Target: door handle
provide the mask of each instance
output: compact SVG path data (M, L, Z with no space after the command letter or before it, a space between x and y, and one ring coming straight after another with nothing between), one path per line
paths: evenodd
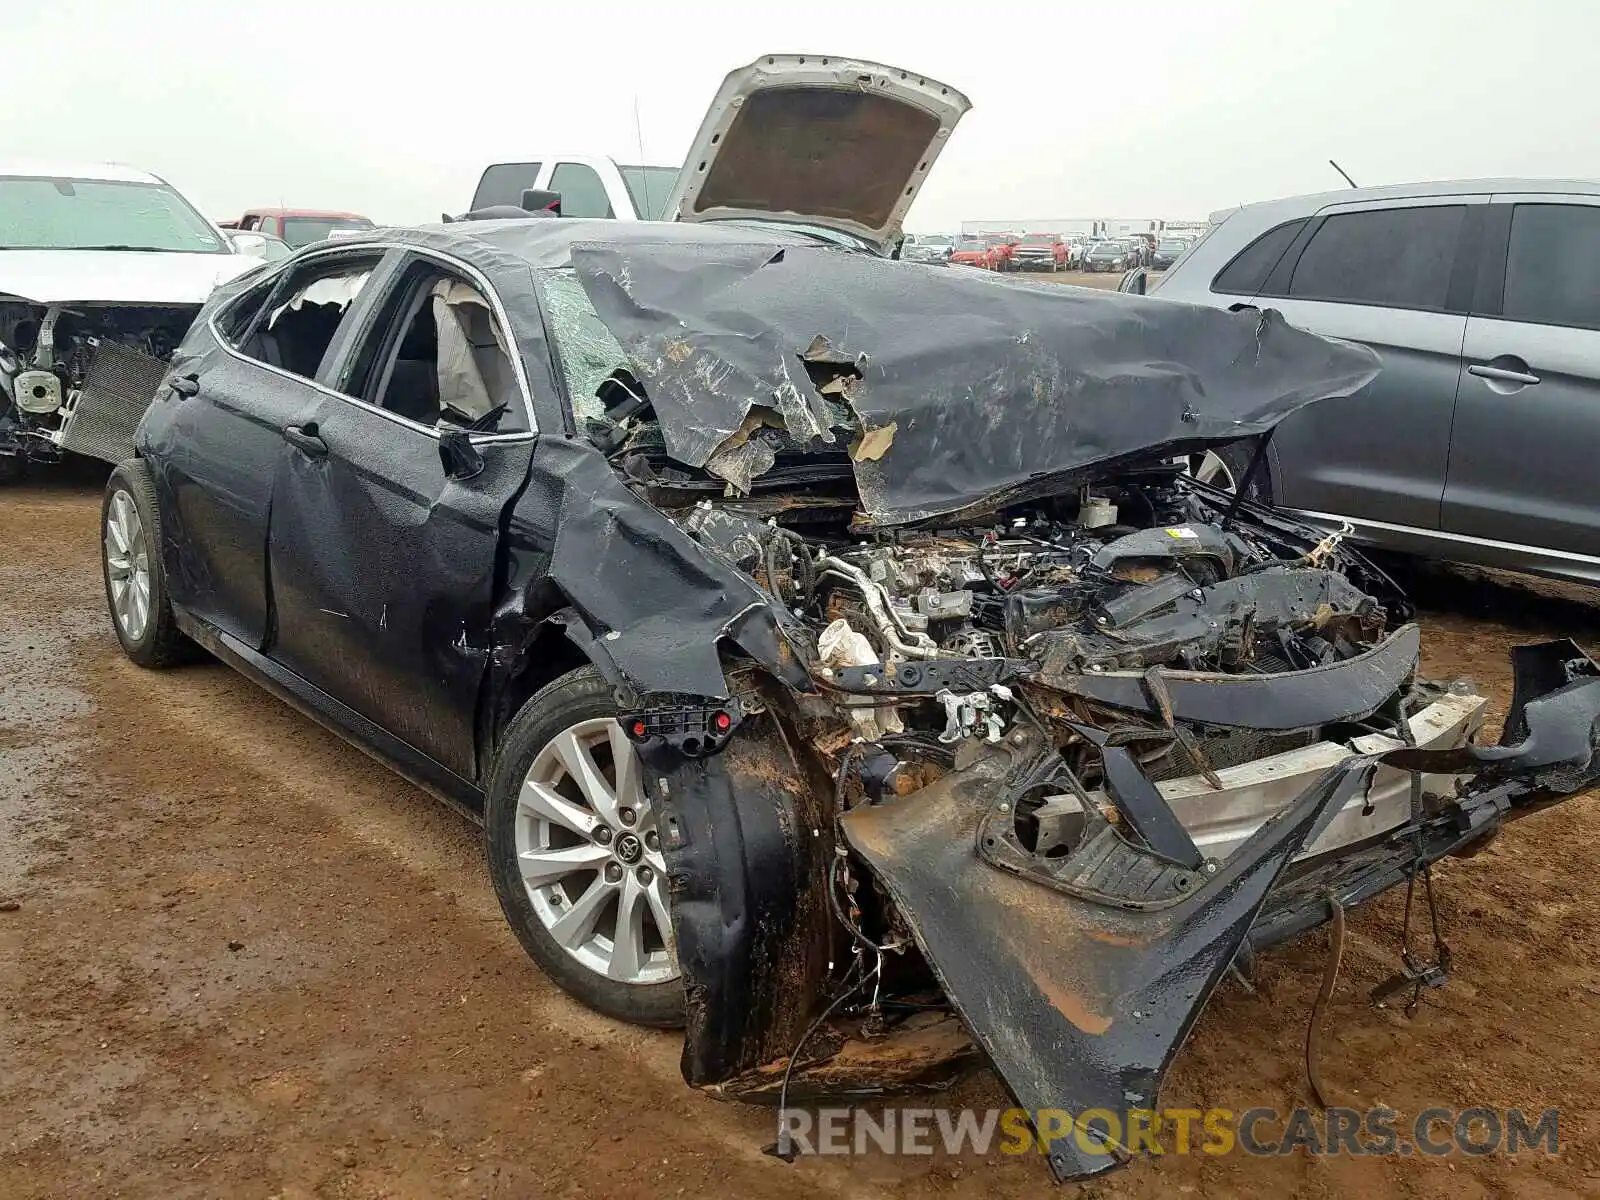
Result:
M196 374L176 376L169 380L167 386L176 395L182 398L188 398L197 395L199 390L198 378Z
M291 425L282 430L286 440L310 458L319 459L326 457L329 452L327 444L320 436L317 425L312 421L302 425Z
M1534 385L1540 383L1540 377L1530 373L1482 364L1474 364L1468 367L1468 373L1477 377L1500 382L1524 385Z

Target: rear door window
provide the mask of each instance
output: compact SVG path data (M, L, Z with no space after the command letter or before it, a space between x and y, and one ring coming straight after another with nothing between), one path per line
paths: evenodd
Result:
M1445 310L1449 285L1466 213L1464 204L1368 210L1330 215L1312 237L1295 266L1288 293L1293 298L1438 311Z
M286 277L276 277L271 289L251 289L219 318L218 327L227 342L242 355L313 381L339 328L384 252L379 252L319 257L293 268Z
M1505 320L1600 330L1600 207L1562 204L1517 204L1512 212L1502 311Z
M520 206L523 190L535 188L542 163L537 162L493 164L486 169L481 178L471 206L474 210L486 207L500 205Z
M611 218L615 215L601 179L593 169L584 164L561 162L556 165L548 188L560 194L562 216L569 217Z

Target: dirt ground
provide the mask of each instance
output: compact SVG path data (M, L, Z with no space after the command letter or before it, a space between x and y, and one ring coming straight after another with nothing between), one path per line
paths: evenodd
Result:
M725 1195L1002 1198L1051 1194L1037 1156L769 1159L770 1112L708 1100L680 1083L675 1037L617 1026L569 1002L535 971L500 918L472 827L219 664L148 673L122 659L106 619L96 555L99 481L91 471L0 492L0 1197L605 1197ZM1344 1104L1560 1108L1561 1155L1362 1159L1163 1157L1061 1194L1100 1197L1533 1197L1600 1193L1600 907L1600 806L1589 796L1516 824L1476 859L1451 862L1438 874L1455 978L1411 1019L1370 1008L1365 996L1397 959L1400 905L1393 896L1355 915L1327 1039L1322 1076ZM1168 1106L1247 1108L1308 1103L1300 1050L1325 957L1325 936L1316 933L1265 957L1258 994L1225 983L1178 1059L1163 1097ZM1471 675L1493 695L1496 721L1508 697L1508 647L1561 634L1600 646L1600 604L1588 591L1469 573L1422 570L1413 585L1425 609L1425 666L1436 675ZM941 1103L1004 1105L994 1077L983 1073Z

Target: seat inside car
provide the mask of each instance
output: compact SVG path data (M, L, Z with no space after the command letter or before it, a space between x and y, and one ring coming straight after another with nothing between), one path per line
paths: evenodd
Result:
M431 306L425 302L416 305L377 400L379 406L402 417L430 427L437 423L440 415L438 367L438 336Z
M430 272L416 279L403 309L405 325L391 362L380 378L373 402L392 413L431 427L441 422L493 431L499 427L500 413L516 410L517 379L503 339L487 302L476 288L451 276Z

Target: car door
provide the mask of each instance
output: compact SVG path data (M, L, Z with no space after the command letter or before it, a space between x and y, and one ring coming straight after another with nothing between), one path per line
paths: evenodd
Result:
M266 551L271 491L283 445L282 430L319 393L314 380L344 308L384 252L369 249L307 257L272 273L213 314L205 326L191 334L140 428L140 447L155 469L166 513L162 553L172 600L177 606L255 650L265 645L269 623ZM346 300L329 308L307 306L306 298L331 289Z
M1256 296L1256 303L1279 308L1291 323L1315 332L1365 343L1380 353L1383 368L1375 381L1353 396L1325 400L1293 414L1272 435L1275 499L1282 506L1385 524L1437 530L1449 456L1450 434L1478 233L1487 194L1376 201L1329 206L1303 226Z
M504 513L525 482L535 438L526 380L487 282L463 263L421 250L409 253L374 293L336 361L323 370L322 386L288 425L273 492L268 559L277 630L267 653L281 667L463 780L476 779L474 722L479 689L485 672Z
M1444 505L1444 531L1457 535L1600 557L1600 491L1593 482L1600 457L1600 196L1497 195L1491 211L1479 299L1468 319Z

